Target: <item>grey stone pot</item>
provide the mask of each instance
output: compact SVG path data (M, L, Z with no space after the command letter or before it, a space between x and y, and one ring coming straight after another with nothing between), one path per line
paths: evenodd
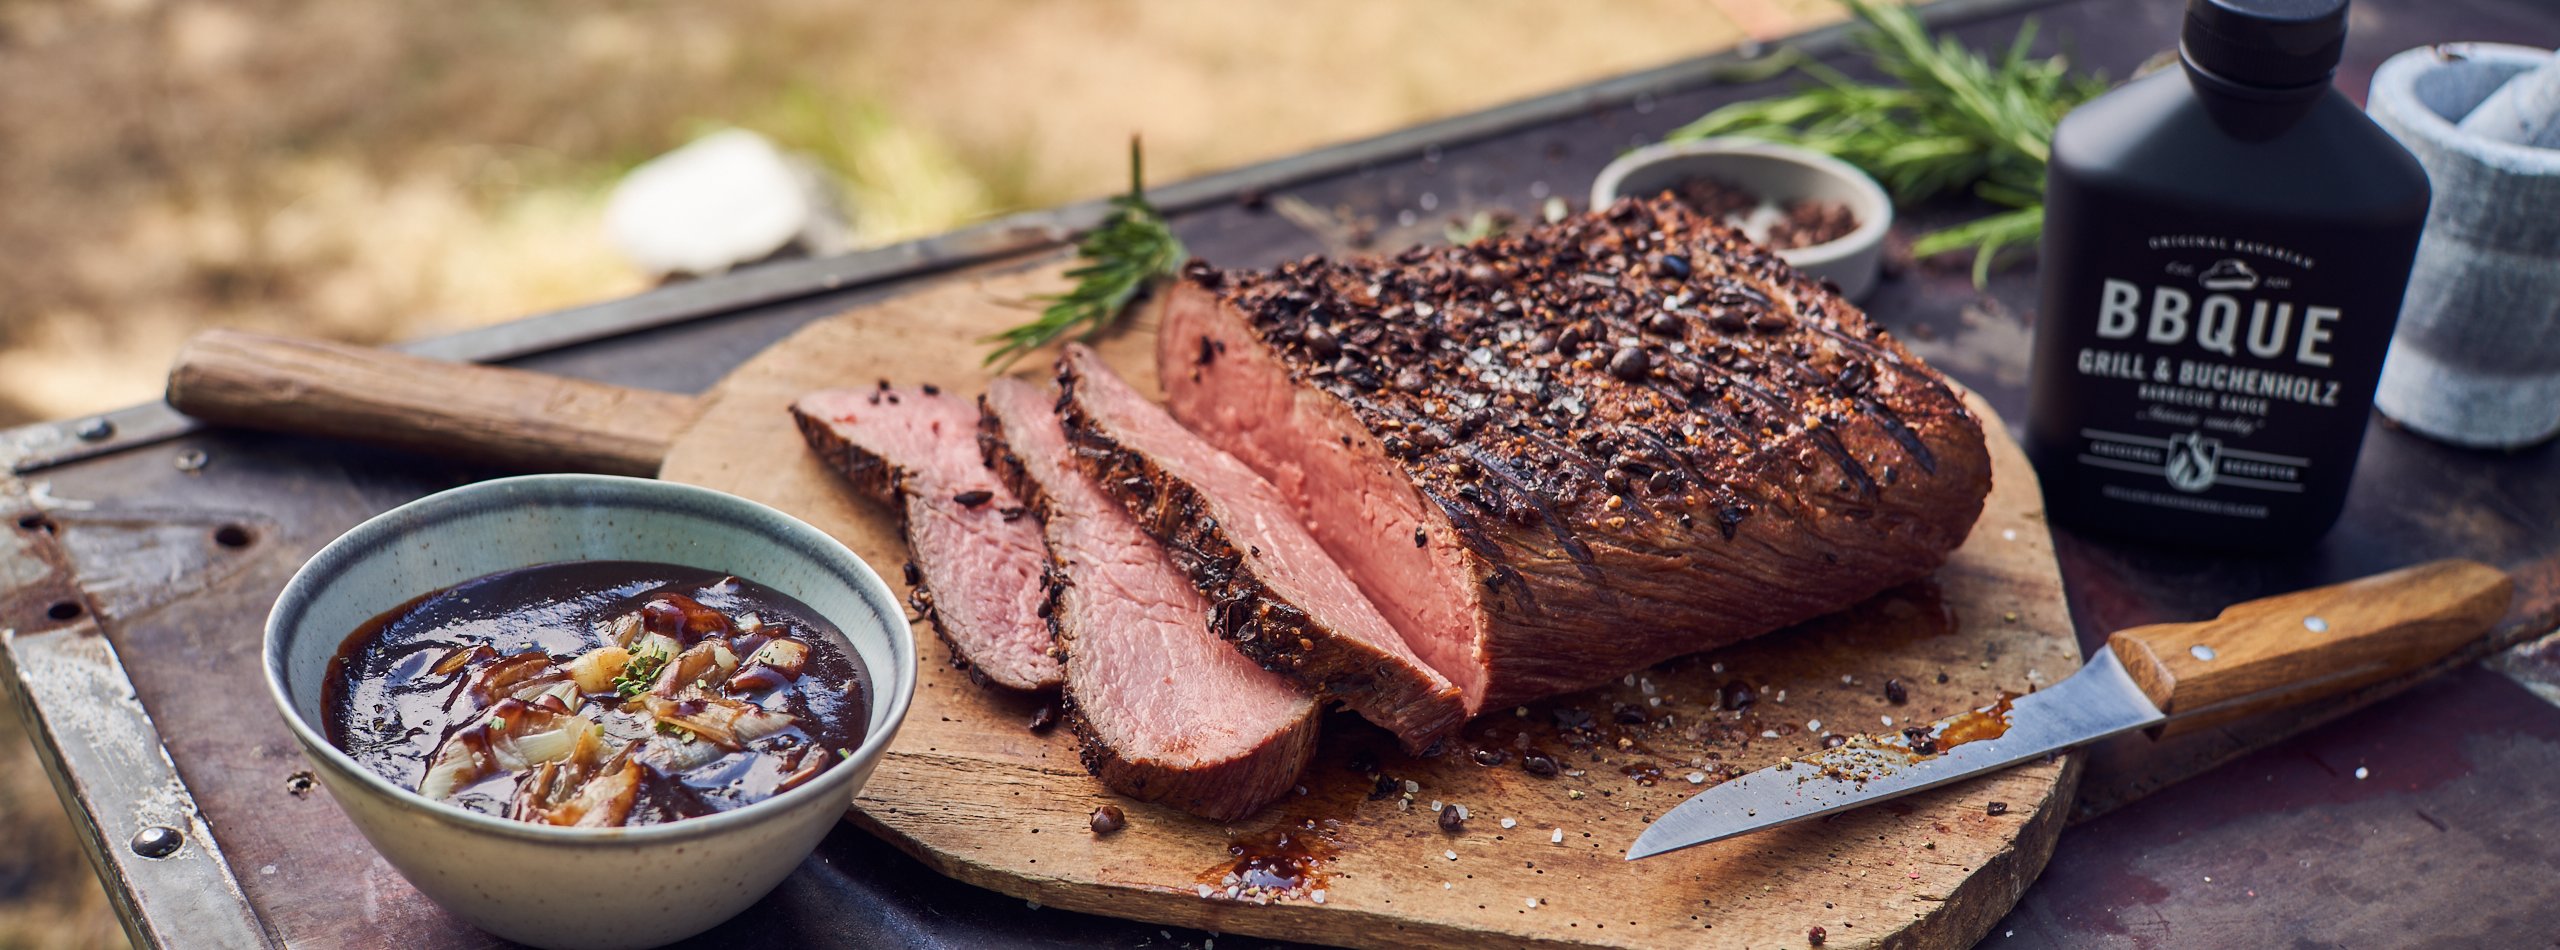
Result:
M2446 442L2472 447L2513 448L2560 435L2560 150L2528 147L2459 131L2458 123L2508 81L2549 63L2552 51L2502 44L2449 44L2408 50L2389 59L2374 75L2368 97L2368 113L2415 154L2430 175L2434 198L2376 400L2379 411L2410 429Z

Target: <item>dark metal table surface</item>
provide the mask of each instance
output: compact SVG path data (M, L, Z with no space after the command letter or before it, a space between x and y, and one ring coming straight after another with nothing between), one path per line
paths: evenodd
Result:
M2560 670L2560 645L2547 636L2560 612L2560 448L2486 454L2436 445L2375 421L2343 522L2315 548L2279 556L2229 557L2138 547L2057 532L2073 615L2088 646L2127 624L2206 617L2230 602L2449 555L2485 559L2517 574L2519 603L2495 635L2423 683L2394 683L2318 708L2156 745L2135 737L2094 749L2073 818L2049 866L1986 946L2551 945L2560 931ZM274 595L307 554L363 518L424 493L498 473L445 460L287 437L197 431L159 405L6 433L0 537L0 655L54 777L134 934L147 944L468 947L494 943L415 895L325 799L293 778L304 767L264 694L256 659L261 622ZM1533 214L1549 195L1577 198L1607 159L1721 103L1784 89L1740 56L1726 54L1159 190L1157 196L1197 255L1231 266L1438 239L1447 221L1486 208ZM690 392L806 321L903 290L945 268L1041 252L1099 212L1087 203L868 254L781 264L420 344L414 351ZM887 845L842 824L795 876L704 945L1202 946L1211 935L1037 908L940 878ZM1978 294L1959 267L1919 266L1887 281L1867 306L1925 357L2021 418L2034 271L2014 268ZM2182 0L1952 0L1928 14L1975 45L2001 46L2029 13L2043 20L2042 44L2119 78L2173 41ZM2469 39L2560 46L2560 0L2359 0L2340 86L2356 94L2381 58L2414 45ZM1825 29L1793 45L1845 65L1841 31ZM161 858L141 856L137 834L174 829L182 846ZM1909 215L1901 231L1957 219L1970 210L1951 206Z

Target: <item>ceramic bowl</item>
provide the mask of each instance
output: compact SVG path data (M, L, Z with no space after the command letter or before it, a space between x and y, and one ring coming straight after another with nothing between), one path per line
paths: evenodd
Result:
M758 900L797 867L845 812L901 725L914 689L917 659L910 631L891 589L863 562L829 535L769 507L715 491L645 479L584 475L541 475L480 482L426 497L366 521L322 549L290 580L267 621L263 658L270 691L324 786L361 832L416 888L450 911L495 935L544 948L628 948L666 943L708 930ZM362 767L327 741L321 729L321 692L329 661L349 634L365 621L424 593L499 571L565 560L646 560L735 573L791 596L842 630L872 677L867 739L850 758L802 787L736 810L658 825L603 829L559 828L504 820L419 796Z
M1804 273L1833 281L1850 300L1862 299L1873 287L1878 275L1884 237L1892 222L1893 209L1887 194L1872 178L1845 162L1805 149L1756 139L1728 137L1654 144L1628 152L1606 166L1591 186L1591 207L1604 207L1623 196L1656 194L1689 179L1712 178L1737 186L1778 204L1801 199L1836 201L1845 205L1859 223L1850 234L1830 242L1775 252L1780 258Z

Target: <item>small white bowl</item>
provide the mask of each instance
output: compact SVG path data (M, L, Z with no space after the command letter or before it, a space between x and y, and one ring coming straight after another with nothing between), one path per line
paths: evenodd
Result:
M1803 199L1835 201L1844 204L1859 223L1849 235L1821 244L1774 252L1784 261L1810 276L1832 280L1851 301L1863 298L1873 288L1879 271L1883 239L1891 225L1893 210L1887 194L1871 177L1843 161L1802 148L1751 138L1727 137L1649 145L1621 155L1602 170L1591 188L1591 207L1602 208L1624 196L1656 194L1691 179L1712 178L1731 184L1778 204Z
M860 559L825 533L767 506L715 491L655 480L589 475L539 475L485 481L429 496L366 521L322 549L289 581L267 621L264 661L270 691L325 787L366 838L419 890L460 917L500 937L550 948L630 948L664 944L708 930L760 899L794 869L844 814L906 715L916 679L915 647L903 612L888 586ZM645 560L733 573L797 599L843 632L871 677L866 741L849 758L806 785L735 810L657 825L601 829L562 828L505 820L422 797L361 766L322 735L322 687L330 660L358 625L419 595L499 571L576 560Z

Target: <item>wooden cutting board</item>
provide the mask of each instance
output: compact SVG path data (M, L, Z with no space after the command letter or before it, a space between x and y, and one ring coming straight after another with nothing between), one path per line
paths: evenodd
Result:
M1797 629L1655 667L1612 686L1480 717L1437 758L1406 758L1383 731L1336 713L1300 794L1228 825L1114 797L1082 770L1069 732L1026 728L1043 701L983 689L951 666L945 645L918 623L921 674L910 716L849 817L945 874L1045 906L1235 933L1356 946L1807 946L1810 928L1824 928L1827 947L1967 948L2007 911L2049 858L2080 769L2075 754L1869 808L1632 863L1620 857L1642 826L1709 782L1814 750L1825 732L1856 733L1940 718L2061 680L2079 663L2033 472L1988 406L1974 400L1992 451L1994 488L1971 538L1934 577ZM1028 298L1064 287L1055 266L954 276L921 291L813 323L744 364L701 399L337 347L226 336L200 339L173 375L171 400L192 413L223 421L473 452L531 466L645 473L733 492L794 513L840 538L894 583L906 553L889 512L859 501L803 446L786 406L812 388L931 382L960 393L983 389L983 336L1029 318ZM1099 344L1105 356L1143 390L1154 391L1151 327L1131 326ZM1089 817L1103 803L1125 809L1126 829L1097 837ZM1520 766L1527 749L1552 755L1566 772L1539 778ZM1456 833L1438 825L1436 803L1460 804L1470 816ZM1748 689L1756 698L1743 712L1719 711L1719 693ZM1907 702L1891 703L1885 685L1898 678ZM1046 359L1029 359L1016 372L1045 374Z
M1383 732L1344 714L1332 717L1305 791L1246 821L1225 825L1115 797L1084 773L1065 729L1036 735L1025 726L1040 703L993 694L947 664L943 644L919 624L926 662L909 722L859 800L853 819L948 875L1046 906L1254 935L1372 947L1525 945L1805 946L1809 927L1825 927L1828 946L1968 947L2006 912L2051 853L2079 766L2073 756L1850 814L1628 864L1621 854L1645 823L1699 789L1688 777L1754 769L1818 747L1820 731L1878 731L1886 718L1931 720L2066 677L2079 663L2033 472L1986 406L1974 403L1990 432L1996 484L1976 532L1936 578L1805 628L1656 668L1617 686L1483 717L1438 759L1406 759ZM982 336L1026 319L1020 300L1064 285L1049 269L965 279L813 324L736 369L668 453L661 477L727 490L789 511L836 535L892 578L906 554L889 513L854 499L805 449L784 408L811 388L932 382L961 393L984 388ZM1311 863L1312 882L1269 900L1228 896L1225 881L1241 860ZM1154 391L1151 327L1133 327L1099 347L1140 388ZM1580 775L1537 778L1519 767L1521 734ZM1749 683L1759 698L1743 715L1709 711L1728 682ZM1126 809L1128 828L1104 838L1089 831L1089 813L1106 802ZM1471 816L1460 834L1441 831L1432 802L1463 804ZM1653 724L1619 724L1617 706L1639 708ZM1588 717L1591 752L1565 738ZM1907 706L1885 699L1889 677L1907 687ZM1502 765L1478 765L1476 749L1500 751ZM1024 360L1022 375L1045 374L1046 360ZM1383 798L1369 769L1397 785Z

